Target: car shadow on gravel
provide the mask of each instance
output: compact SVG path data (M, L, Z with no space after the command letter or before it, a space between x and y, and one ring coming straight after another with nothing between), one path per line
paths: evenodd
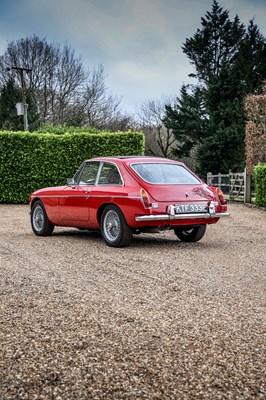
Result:
M183 242L177 239L173 233L172 238L170 235L166 237L158 235L159 236L149 236L144 234L139 236L134 236L129 246L131 249L136 248L161 248L162 250L165 248L171 248L171 251L175 247L181 249L202 249L207 250L217 248L217 246L221 245L221 247L224 247L224 244L220 242L219 244L205 240L204 239L200 241L196 242Z
M201 242L188 243L178 240L173 233L166 232L168 233L154 234L147 234L133 235L132 239L128 247L129 249L140 248L154 247L158 248L158 246L163 247L171 247L175 246L178 248L206 248L204 249L215 247L217 248L217 243L212 243L203 239ZM95 231L85 230L72 229L68 230L55 231L52 236L60 237L64 237L71 238L71 240L88 241L93 245L94 244L102 246L111 249L104 242L101 236L100 231L96 230Z
M77 239L82 239L84 238L89 240L90 238L93 239L97 239L102 240L101 235L99 230L89 230L73 229L69 228L69 230L65 230L55 231L53 232L52 237L54 236L59 237L71 237Z

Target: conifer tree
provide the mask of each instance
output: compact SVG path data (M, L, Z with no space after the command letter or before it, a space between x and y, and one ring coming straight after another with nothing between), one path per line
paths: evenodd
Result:
M241 23L237 15L231 22L229 18L229 12L221 8L216 0L213 0L212 12L207 12L205 18L201 18L202 28L197 30L193 37L186 40L182 48L184 52L189 58L194 68L194 73L190 75L196 79L197 83L191 93L189 103L187 102L188 92L181 91L181 97L174 108L166 108L165 120L168 127L172 129L179 143L177 150L178 156L187 156L189 150L198 145L197 157L198 165L198 172L204 177L209 170L214 173L221 172L226 172L230 169L235 170L243 170L245 162L245 148L244 144L245 134L244 97L249 93L257 93L261 91L263 82L266 78L266 42L252 19L247 28ZM191 112L191 104L196 104L200 104L199 112ZM183 119L186 115L190 120L185 127ZM198 131L192 134L191 125L197 127ZM202 127L202 118L204 114L204 124ZM204 128L204 135L201 129Z
M3 86L0 92L0 130L24 130L23 119L17 115L16 107L16 103L21 102L21 93L20 89L16 85L13 79L10 79L5 86Z

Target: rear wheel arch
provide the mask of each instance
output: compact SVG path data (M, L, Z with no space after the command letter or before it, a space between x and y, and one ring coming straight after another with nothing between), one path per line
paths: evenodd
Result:
M101 223L102 215L106 207L111 206L117 207L123 215L127 223L127 220L120 206L114 203L110 202L105 202L107 203L100 204L102 205L98 208L96 216L97 217L97 221L100 227Z
M98 208L97 213L97 220L100 227L102 215L104 211L105 208L110 205L113 205L113 203L104 203Z

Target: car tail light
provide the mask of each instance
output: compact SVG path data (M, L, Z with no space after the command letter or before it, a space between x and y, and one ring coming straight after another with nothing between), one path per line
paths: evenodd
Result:
M144 208L151 208L152 204L150 201L147 191L142 188L140 191L140 195L144 206Z
M221 205L226 205L227 203L227 202L224 197L222 190L220 188L216 188L216 192L217 194Z

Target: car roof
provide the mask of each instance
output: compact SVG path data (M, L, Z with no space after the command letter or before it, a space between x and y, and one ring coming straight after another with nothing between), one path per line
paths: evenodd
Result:
M85 161L93 161L91 160L100 161L116 162L118 161L129 163L137 162L142 162L171 163L176 163L182 165L182 163L176 160L174 160L162 157L144 156L109 156L111 157L106 156L104 157L98 157L87 160Z

